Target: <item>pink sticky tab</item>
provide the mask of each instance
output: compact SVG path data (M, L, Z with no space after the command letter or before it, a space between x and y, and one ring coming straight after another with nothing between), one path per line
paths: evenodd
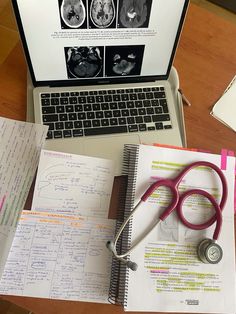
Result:
M227 159L228 151L226 149L222 149L221 152L221 170L226 170L227 164Z
M236 182L235 180L234 189L234 212L236 215Z
M236 156L235 155L234 151L229 150L227 153L228 156L232 157ZM235 176L236 174L236 163L235 165Z
M236 215L236 178L235 176L235 181L234 184L235 182L234 187L234 212ZM229 150L228 152L228 156L235 156L235 155L234 151ZM235 174L236 176L236 164L235 166Z
M226 170L227 166L227 156L235 156L235 155L234 151L229 150L225 149L222 149L221 152L221 168L222 170ZM234 212L236 215L236 177L235 177L234 192ZM236 164L235 166L235 176L236 176Z
M229 150L228 152L228 156L230 156L234 157L235 155L234 151Z

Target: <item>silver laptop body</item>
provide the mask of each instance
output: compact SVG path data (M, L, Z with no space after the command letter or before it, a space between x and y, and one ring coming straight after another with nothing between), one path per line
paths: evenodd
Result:
M167 51L168 58L163 58L164 68L160 59L155 66L163 68L154 75L156 69L152 70L155 65L157 47L152 54L152 48L156 47L154 42L153 32L159 32L158 27L154 28L155 22L156 2L136 0L137 7L132 9L128 19L124 18L124 9L127 4L124 0L110 1L110 7L116 13L113 21L110 25L101 27L100 22L92 13L92 9L96 7L93 1L72 0L54 1L49 5L50 17L55 13L57 24L52 26L49 22L49 17L46 13L41 21L42 25L38 25L37 17L41 10L37 0L26 3L22 0L12 0L34 88L33 89L34 118L36 123L46 124L43 120L41 95L54 94L62 95L65 93L81 95L86 91L98 93L106 93L110 90L117 91L132 89L137 95L141 87L148 90L156 87L164 89L169 110L170 120L162 122L163 128L159 130L152 130L155 123L148 123L145 131L84 136L65 138L47 139L46 144L46 149L67 152L111 159L115 161L116 172L118 176L122 171L122 163L123 147L125 143L144 143L148 144L159 143L183 146L183 140L178 115L178 106L168 79L187 8L188 1L175 1L171 0L159 2L161 13L156 17L162 19L158 25L161 28L167 22L166 17L172 18L175 22L169 24L171 39L167 39L170 34L166 30L161 41L167 47L161 52L163 57ZM95 55L102 50L103 58L103 73L98 76L82 78L75 74L75 67L70 73L71 56L74 52L74 59L80 57L85 50L89 51L88 47L97 48L91 51ZM129 51L129 65L134 64L133 59L140 54L140 47L143 47L142 62L139 71L132 75L120 71L121 63L120 64L121 54L126 51L128 47L134 47L134 53ZM93 34L104 36L104 33L115 36L114 31L118 34L128 33L133 38L126 41L125 39L116 46L116 42L121 39L107 41L104 46L104 40L88 40L88 46L82 36ZM64 59L57 58L57 51L53 52L55 57L45 43L56 41L60 51L60 40L64 41L60 52ZM54 67L58 66L54 59L61 61L64 67L64 74L51 74L47 75L47 71L51 72ZM79 17L74 18L73 13L84 12L85 16L90 7L90 12L86 22L79 21ZM81 40L80 44L70 37L78 33ZM48 22L53 31L48 31L48 39L46 36ZM73 9L66 16L66 5ZM44 59L46 59L49 53L51 60L46 60L44 65ZM135 13L140 14L139 19L134 17ZM145 22L145 16L147 21L140 25L142 18ZM111 56L113 51L113 59L107 61ZM143 11L142 17L140 11L140 5ZM147 73L151 71L151 75L141 75ZM105 5L108 1L100 1ZM153 37L149 42L148 36ZM118 48L114 54L114 47ZM138 41L136 36L139 31ZM65 42L64 36L68 36ZM68 16L72 16L69 21Z

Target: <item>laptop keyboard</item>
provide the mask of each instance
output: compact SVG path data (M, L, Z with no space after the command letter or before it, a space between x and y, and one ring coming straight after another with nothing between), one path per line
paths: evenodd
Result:
M152 131L172 128L164 87L145 87L145 88L101 90L53 93L41 93L41 99L43 124L50 126L47 135L47 139L66 138L107 134Z

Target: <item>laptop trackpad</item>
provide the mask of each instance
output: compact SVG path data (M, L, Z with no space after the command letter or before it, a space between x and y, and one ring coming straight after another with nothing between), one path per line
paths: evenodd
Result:
M87 138L86 140L86 144L84 147L84 153L89 156L93 156L110 159L114 161L115 163L115 173L116 175L120 175L122 173L122 169L123 155L124 144L138 144L140 143L140 139L139 135L135 134L133 135L125 135L121 136L117 135L101 138L103 137L97 138Z
M100 157L106 156L108 157L104 157L108 159L113 159L115 154L119 152L123 155L124 144L137 144L141 143L139 135L135 134L131 134L133 135L121 135L123 136L117 135L106 137L99 137L95 138L93 137L91 138L87 137L83 149L84 153L88 155Z

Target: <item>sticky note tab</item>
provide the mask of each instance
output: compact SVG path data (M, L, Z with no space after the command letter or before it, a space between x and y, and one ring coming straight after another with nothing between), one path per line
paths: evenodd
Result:
M226 170L227 166L227 159L228 153L227 149L222 149L221 152L221 170Z

